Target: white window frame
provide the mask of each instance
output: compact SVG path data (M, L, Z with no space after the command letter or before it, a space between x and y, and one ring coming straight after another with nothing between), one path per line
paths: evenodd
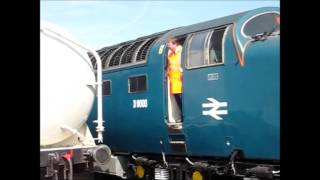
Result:
M259 13L253 16L248 19L242 24L241 28L240 32L241 30L241 35L246 38L248 39L252 39L251 36L246 35L244 32L244 28L247 24L248 22L257 17L265 14L270 14L274 13L279 15L281 14L277 11L269 11L265 12Z
M189 70L201 68L206 67L222 65L225 63L225 42L227 33L232 24L230 24L222 26L208 30L206 30L190 34L190 38L186 39L188 40L187 45L187 50L185 54L186 61L185 66L186 69ZM208 31L208 33L205 39L204 44L203 54L205 59L204 60L207 64L199 66L195 66L191 67L187 64L189 64L189 56L190 44L194 35L198 33L201 33L206 31ZM223 28L225 29L224 32L222 40L222 61L219 63L215 63L209 64L209 57L210 59L209 53L209 49L210 41L209 41L213 33L217 30L223 29Z

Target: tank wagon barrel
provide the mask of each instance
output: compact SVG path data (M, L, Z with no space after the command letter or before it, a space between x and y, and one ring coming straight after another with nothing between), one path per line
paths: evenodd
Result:
M64 177L70 180L73 179L73 170L74 166L88 165L94 162L99 163L103 163L107 162L110 155L110 149L105 145L96 145L95 140L99 143L103 143L103 136L104 128L103 124L102 97L102 84L101 61L99 55L93 50L86 47L72 38L71 36L58 27L50 23L42 21L40 30L41 48L41 117L40 121L41 127L40 131L41 135L40 140L40 160L41 178L48 178L59 179L59 174L61 175L60 167L63 167ZM98 113L97 120L92 122L97 124L96 128L97 138L94 138L87 125L87 118L92 108L95 97L97 97L97 111ZM88 55L89 51L97 60L97 71L95 71Z

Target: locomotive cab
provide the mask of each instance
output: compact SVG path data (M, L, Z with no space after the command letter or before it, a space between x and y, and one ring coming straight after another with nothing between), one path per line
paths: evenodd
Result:
M181 54L181 66L183 70L183 76L182 109L182 114L172 94L170 94L170 84L167 78L167 88L168 108L168 126L179 129L183 128L183 122L184 116L193 116L192 111L189 107L193 104L194 100L202 96L204 92L196 90L199 87L204 86L207 88L202 90L212 93L211 89L218 89L214 87L210 88L210 81L217 80L218 73L214 73L208 74L209 82L206 82L202 79L198 79L201 72L206 71L214 71L219 68L219 65L223 65L223 48L225 32L228 26L223 26L218 28L196 32L177 37L179 44L183 45L183 50ZM194 86L194 84L200 82L199 86Z

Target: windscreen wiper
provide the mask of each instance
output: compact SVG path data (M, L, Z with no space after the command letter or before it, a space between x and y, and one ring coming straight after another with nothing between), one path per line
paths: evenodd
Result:
M276 29L278 28L274 27L270 32L265 32L257 34L256 34L250 37L253 39L253 42L258 41L262 41L266 40L268 36L272 36L275 31L276 33Z

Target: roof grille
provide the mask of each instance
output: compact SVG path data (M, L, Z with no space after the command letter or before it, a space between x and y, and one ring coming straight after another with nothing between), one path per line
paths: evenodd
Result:
M126 45L125 45L118 49L114 54L110 60L109 65L109 67L115 66L119 65L121 56L124 51L128 48L130 44Z
M95 70L97 69L96 60L93 55L89 52L87 53L91 61L92 65Z
M144 45L140 48L138 53L136 59L137 62L141 61L145 61L146 59L147 54L151 45L158 37L153 37L155 38L152 38L148 40L147 41Z
M122 56L121 60L121 64L126 64L131 63L134 55L134 53L139 46L143 43L143 41L139 41L134 43L124 52L124 54Z
M113 52L118 48L113 48L111 49L107 49L104 53L101 58L102 63L102 67L103 69L106 68L108 63L107 62L108 58L112 53Z

